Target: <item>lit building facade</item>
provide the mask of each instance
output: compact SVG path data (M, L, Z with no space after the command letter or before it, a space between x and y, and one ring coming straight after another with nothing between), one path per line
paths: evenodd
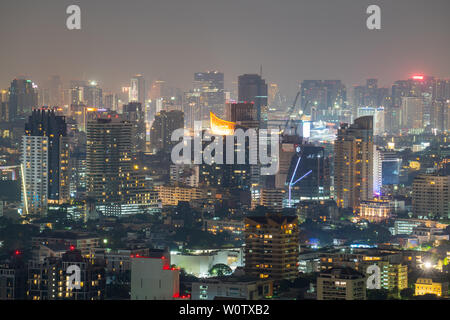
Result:
M334 147L335 154L334 165L335 198L339 207L346 208L352 207L354 210L358 208L361 200L370 200L373 196L373 161L374 157L373 136L373 117L369 116L365 116L355 120L353 125L349 126L346 124L342 125L338 132Z
M296 216L267 215L262 217L249 217L245 218L245 273L262 278L269 278L278 280L283 279L295 279L298 275L299 237L298 220Z

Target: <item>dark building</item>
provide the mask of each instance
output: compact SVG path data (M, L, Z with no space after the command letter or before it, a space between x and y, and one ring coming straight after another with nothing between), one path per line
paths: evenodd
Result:
M31 114L32 110L38 106L38 96L35 84L31 80L19 79L14 79L11 83L9 91L9 120L13 121L17 119L24 119Z
M174 130L184 127L184 112L177 110L167 111L163 110L156 114L150 133L150 142L152 151L163 151L167 153L171 153L172 146L176 144L176 141L175 143L171 141L171 136Z
M146 148L146 132L145 111L141 103L137 102L132 102L123 106L123 116L129 121L133 124L133 146L135 147L135 151L140 152L145 152Z
M0 264L0 300L26 300L27 267L22 259L21 254L18 250L11 259Z
M254 103L227 103L226 106L226 111L225 118L229 121L234 122L244 127L253 128L258 127L259 124L257 118L257 109Z
M256 74L245 74L238 77L238 101L246 103L250 102L254 103L256 110L256 119L260 125L266 121L267 121L267 110L266 110L268 103L268 87L264 79L262 79L260 75Z
M63 202L69 198L69 183L68 176L69 172L68 168L69 164L69 150L67 132L67 126L65 117L56 115L54 109L42 109L34 109L25 126L24 149L25 168L26 173L28 173L28 165L33 165L34 156L33 151L33 147L28 145L28 137L45 137L47 141L46 145L47 151L47 164L48 202Z
M325 155L324 148L311 145L299 145L300 149L292 159L286 183L296 182L291 188L291 198L297 200L322 200L329 199L330 195L330 166L329 159Z

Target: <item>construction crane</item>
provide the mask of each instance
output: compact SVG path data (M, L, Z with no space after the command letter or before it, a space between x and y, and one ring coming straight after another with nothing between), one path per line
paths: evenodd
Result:
M290 118L295 109L298 99L301 93L301 90L299 90L296 95L293 103L291 107L288 109L287 114L287 118L283 127L281 131L281 134L283 137L286 130L290 120L291 120Z

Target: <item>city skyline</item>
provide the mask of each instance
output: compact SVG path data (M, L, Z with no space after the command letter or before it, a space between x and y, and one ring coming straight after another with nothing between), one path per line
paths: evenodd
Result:
M414 74L431 74L443 78L449 77L450 71L446 54L450 49L445 31L447 26L446 13L450 11L450 3L446 1L377 1L382 13L382 30L368 30L365 25L367 1L356 3L346 0L332 1L274 2L250 0L244 3L228 3L196 1L189 3L172 0L163 2L129 1L125 3L101 0L96 2L78 1L82 15L82 30L69 30L65 29L65 10L71 1L54 2L50 1L5 3L1 5L0 36L8 45L0 53L0 61L9 61L2 66L0 85L5 88L11 79L23 73L39 84L55 73L68 80L82 79L99 81L106 90L118 91L134 74L143 74L147 80L163 79L178 87L189 88L195 71L218 70L225 74L225 88L230 88L240 74L259 73L262 64L264 78L269 83L277 83L285 95L294 96L300 81L307 79L340 79L348 86L356 85L366 78L379 78L381 87ZM6 31L8 25L15 26L14 36ZM6 57L15 56L13 62Z

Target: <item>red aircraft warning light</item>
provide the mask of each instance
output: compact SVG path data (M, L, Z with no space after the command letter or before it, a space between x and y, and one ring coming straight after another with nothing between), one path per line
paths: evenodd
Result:
M424 76L422 75L415 75L411 78L414 80L424 80Z

